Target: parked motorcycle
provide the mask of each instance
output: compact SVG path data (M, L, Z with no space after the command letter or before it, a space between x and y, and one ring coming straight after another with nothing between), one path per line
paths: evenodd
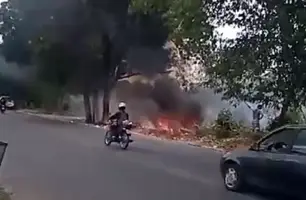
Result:
M122 129L119 133L118 130L118 126L119 126L117 118L112 120L110 120L108 126L109 126L104 138L104 142L106 146L108 146L113 142L119 143L121 149L125 150L126 149L127 149L130 143L134 141L130 139L131 135L131 134L126 131L129 130L133 128L134 127L132 122L125 121L123 124L123 128Z

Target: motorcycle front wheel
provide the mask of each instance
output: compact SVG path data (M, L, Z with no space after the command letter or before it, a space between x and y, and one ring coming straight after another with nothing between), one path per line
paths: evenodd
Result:
M123 133L122 133L120 141L119 145L120 143L120 148L124 150L126 150L128 148L130 140L129 135L125 132Z
M112 135L110 131L107 131L104 138L104 143L107 147L108 146L112 143Z

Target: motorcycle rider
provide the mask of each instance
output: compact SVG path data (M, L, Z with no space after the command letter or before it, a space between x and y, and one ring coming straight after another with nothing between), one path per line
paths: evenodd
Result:
M118 111L114 114L109 117L109 120L112 120L117 119L118 121L118 126L116 132L116 134L120 133L122 131L125 121L126 123L129 119L129 115L126 111L126 104L124 102L120 102L118 106Z

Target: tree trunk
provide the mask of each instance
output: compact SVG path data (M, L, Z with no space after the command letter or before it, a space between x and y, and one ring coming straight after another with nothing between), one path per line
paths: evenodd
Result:
M287 111L288 113L289 106L286 104L284 104L281 110L281 112L278 118L278 125L281 126L286 124L287 122L286 117Z
M110 109L109 110L110 102L110 78L112 70L112 56L114 52L113 51L112 44L109 37L106 35L104 35L103 38L104 51L103 52L103 65L106 70L107 77L106 75L105 79L103 87L103 107L102 118L101 122L104 123L108 120Z
M85 114L85 122L88 123L88 124L93 122L92 114L91 110L90 97L89 92L85 91L84 90L83 97L84 106Z
M105 87L105 88L103 92L103 108L102 119L102 123L104 123L108 120L110 111L110 96L111 90L109 86Z
M97 123L99 118L98 116L99 112L98 99L99 96L97 95L99 95L98 90L96 90L93 92L92 101L92 107L93 105L92 112L92 121L95 125Z

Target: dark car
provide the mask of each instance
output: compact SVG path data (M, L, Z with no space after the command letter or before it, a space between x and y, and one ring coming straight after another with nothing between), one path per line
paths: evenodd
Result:
M237 150L224 154L221 159L220 166L221 172L226 189L233 191L241 191L248 186L255 186L275 193L275 191L298 198L306 199L305 190L306 192L306 125L286 125L275 130L265 136L257 142L252 145L249 149L243 150Z

